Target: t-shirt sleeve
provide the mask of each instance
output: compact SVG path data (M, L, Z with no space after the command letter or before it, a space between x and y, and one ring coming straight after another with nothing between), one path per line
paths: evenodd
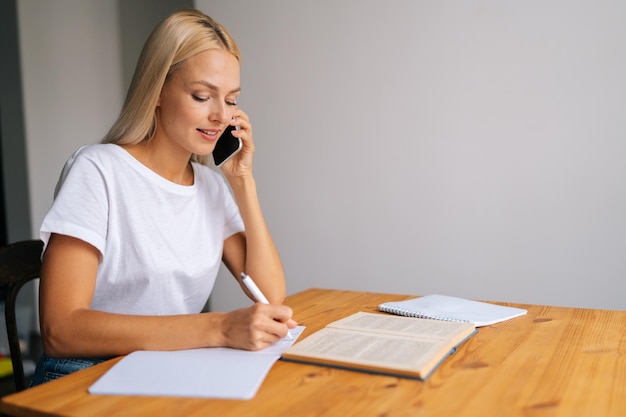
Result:
M224 240L237 233L242 232L245 230L243 222L237 205L224 180L222 180L225 191L225 209L224 213L225 219Z
M106 240L108 213L109 206L104 175L101 170L91 159L80 154L80 149L66 162L56 188L54 201L43 221L40 231L40 237L44 242L45 248L52 233L61 234L77 238L91 244L99 250L101 255L104 253Z

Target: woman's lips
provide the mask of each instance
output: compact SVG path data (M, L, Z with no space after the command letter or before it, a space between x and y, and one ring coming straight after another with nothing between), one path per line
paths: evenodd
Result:
M205 140L213 141L217 140L218 136L219 130L211 129L202 129L198 128L197 130Z

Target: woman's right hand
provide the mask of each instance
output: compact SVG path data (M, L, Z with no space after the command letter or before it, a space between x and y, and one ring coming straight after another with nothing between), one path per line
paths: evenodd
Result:
M265 348L283 338L287 335L289 329L296 327L297 323L292 318L292 310L288 306L256 303L253 306L236 310L225 314L222 326L222 332L224 340L224 345L229 347L254 351Z

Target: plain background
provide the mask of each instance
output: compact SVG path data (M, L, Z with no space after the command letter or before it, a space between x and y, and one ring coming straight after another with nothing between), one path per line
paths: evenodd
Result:
M626 84L626 3L619 1L550 0L542 1L357 1L223 1L195 0L195 6L223 23L235 37L243 53L241 107L252 117L256 147L255 173L266 218L281 252L288 277L288 293L318 287L412 294L440 293L480 299L626 310L626 218L625 110ZM124 47L130 41L141 44L148 35L120 17L120 1L62 0L53 2L18 0L32 225L36 232L52 200L52 192L63 162L78 146L99 141L117 115L125 94L128 60ZM222 272L210 304L217 311L250 304L230 277Z

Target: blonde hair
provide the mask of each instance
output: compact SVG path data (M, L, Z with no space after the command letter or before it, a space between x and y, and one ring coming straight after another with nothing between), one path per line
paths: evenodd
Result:
M161 90L169 75L176 71L185 60L208 49L223 49L229 51L240 61L240 51L234 40L225 28L212 18L197 10L183 10L174 13L157 25L146 42L140 56L122 109L118 118L102 141L102 143L111 143L133 145L152 138L157 128L156 109ZM192 159L206 164L209 157L193 154Z

